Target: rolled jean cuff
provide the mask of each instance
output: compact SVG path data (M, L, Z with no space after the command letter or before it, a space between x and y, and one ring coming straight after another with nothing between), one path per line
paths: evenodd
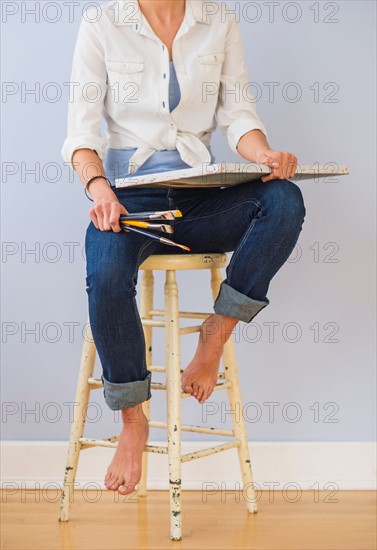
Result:
M216 313L230 316L245 322L248 323L256 316L258 312L270 303L268 299L265 301L261 301L253 299L241 293L223 281L220 287L220 291L215 301L213 308Z
M151 371L147 370L147 374L144 380L135 381L123 383L112 383L105 379L103 375L100 376L103 384L103 393L106 403L111 410L118 410L133 407L150 399L151 397L151 378L152 374Z

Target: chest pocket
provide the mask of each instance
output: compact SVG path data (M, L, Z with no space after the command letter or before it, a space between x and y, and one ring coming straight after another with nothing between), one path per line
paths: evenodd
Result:
M222 65L224 61L225 57L225 52L214 52L212 53L199 54L199 62L202 76L205 81L218 83L220 80Z
M144 62L142 61L114 60L106 60L106 66L108 77L108 83L112 92L115 101L134 103L138 101L144 70Z

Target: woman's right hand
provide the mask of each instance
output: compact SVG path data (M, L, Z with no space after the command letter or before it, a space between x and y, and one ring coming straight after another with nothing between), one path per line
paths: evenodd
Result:
M114 193L114 198L103 198L95 199L94 206L89 211L90 217L96 228L102 231L107 231L111 230L115 232L120 232L122 229L119 223L120 214L127 214L128 212L124 206L119 202Z
M88 148L80 148L75 150L72 156L72 161L83 185L85 186L88 179L93 176L103 176L90 183L89 190L90 195L93 197L94 205L89 211L89 215L96 228L102 231L108 231L121 232L122 228L119 223L120 214L127 214L128 212L124 206L119 201L117 196L106 181L105 172L102 162L96 151Z

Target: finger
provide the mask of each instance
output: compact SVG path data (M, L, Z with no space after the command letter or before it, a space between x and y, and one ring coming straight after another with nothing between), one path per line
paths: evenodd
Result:
M112 209L111 209L109 221L111 229L115 232L119 232L122 230L120 226L119 221L120 217L119 208L117 205L113 205Z
M280 164L279 160L268 157L266 161L262 164L266 164L266 165L274 168L278 168L280 165Z
M271 174L270 174L261 178L263 182L267 182L272 180L277 178L276 177L273 173Z
M90 209L89 212L89 216L96 228L99 229L99 227L97 217L95 213L94 209Z
M103 206L103 226L105 231L110 231L111 229L110 220L110 216L111 208L110 204L107 204Z
M271 167L272 171L270 174L267 174L265 175L261 178L263 182L269 181L278 177L279 169L280 168Z
M103 221L103 215L102 211L100 207L98 207L95 211L97 217L99 229L102 231L104 230Z
M292 158L288 159L285 166L284 165L283 174L287 180L289 178L295 173L296 162L295 162Z

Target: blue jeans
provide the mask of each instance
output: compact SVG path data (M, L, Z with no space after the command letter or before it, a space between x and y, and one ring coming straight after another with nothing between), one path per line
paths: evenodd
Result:
M152 210L180 209L184 216L175 220L172 240L190 246L192 253L217 252L234 252L226 269L226 278L222 283L213 307L215 313L227 315L248 323L269 303L267 296L270 281L289 257L298 239L306 213L301 190L294 182L287 180L272 180L264 183L260 179L227 188L184 189L180 188L125 188L113 189L119 200L129 212ZM109 409L116 410L132 407L151 398L151 373L147 368L144 335L135 297L139 266L150 254L186 254L182 249L171 247L132 232L100 231L91 221L86 232L85 245L87 265L86 278L90 320L93 336L103 370L102 378L104 397Z

